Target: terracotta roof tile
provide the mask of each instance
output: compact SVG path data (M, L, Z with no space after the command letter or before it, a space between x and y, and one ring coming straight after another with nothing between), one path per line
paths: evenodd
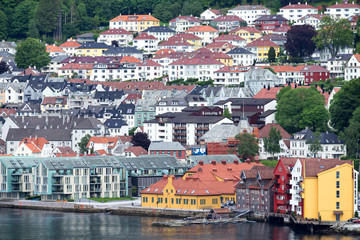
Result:
M217 32L219 31L214 28L210 26L195 26L193 27L189 28L191 29L186 30L186 32Z
M278 123L268 123L270 124L266 124L263 128L260 129L259 134L259 138L268 138L271 128L275 128L280 131L283 140L284 139L290 139L291 137L291 135L284 130Z
M123 151L126 152L132 152L136 157L142 155L147 155L148 153L145 149L140 146L134 146L130 147Z

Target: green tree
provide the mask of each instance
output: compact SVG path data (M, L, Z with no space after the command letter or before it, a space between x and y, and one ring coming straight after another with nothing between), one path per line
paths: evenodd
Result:
M353 115L353 113L358 106L360 106L360 78L351 80L343 85L341 89L336 93L332 101L329 109L330 113L331 126L340 132L344 130L348 125L349 127L349 122Z
M274 155L281 152L280 143L278 142L282 139L281 132L274 127L271 127L268 138L264 138L264 150L272 155L272 159L274 159Z
M7 25L8 25L7 21L7 17L4 12L0 10L0 41L6 39L8 35Z
M358 107L357 107L353 113L352 117L349 122L349 126L345 128L343 132L340 133L340 137L345 141L347 150L347 156L354 158L358 158L359 145L360 141L360 106Z
M45 34L49 34L53 32L57 27L59 14L61 9L61 0L39 0L39 5L36 12L36 21L38 25L37 26L40 32Z
M148 150L149 146L151 142L148 137L148 134L143 132L138 132L132 137L132 141L131 141L134 146L140 146L144 148L146 150Z
M259 147L257 141L257 139L251 134L246 132L244 133L243 133L236 135L236 139L239 140L238 147L238 156L239 156L243 159L251 158L255 156L259 151Z
M347 46L352 46L353 37L353 33L350 29L350 25L346 18L344 19L326 16L322 19L318 33L313 39L315 42L317 47L321 49L328 49L332 57L336 56L341 48Z
M11 25L11 36L17 38L24 38L29 30L30 22L36 23L35 17L35 13L38 5L38 3L32 0L26 0L22 2L15 8L15 11L13 15L13 19Z
M138 127L134 127L129 130L129 135L132 136L133 136L135 131L137 128Z
M223 116L231 120L232 118L232 116L228 108L225 108L223 112Z
M91 137L91 136L92 135L89 134L85 135L85 136L81 138L80 142L78 142L79 149L81 154L88 153L89 148L88 150L87 146Z
M49 56L49 53L46 52L46 48L45 45L38 40L33 38L27 38L27 39L19 44L16 49L17 51L15 55L15 63L16 61L18 67L21 68L27 68L30 66L36 67L37 69L41 69L49 64L51 60Z
M276 58L276 53L274 48L272 47L271 46L268 52L268 58L269 62L274 62Z
M35 38L39 38L40 34L39 36L39 31L37 27L35 19L31 19L29 23L27 35L29 37Z
M313 156L316 157L317 153L323 150L321 144L320 139L321 141L321 136L319 132L315 132L312 137L308 140L307 139L307 144L309 144L309 148L308 149Z
M313 131L320 130L327 130L327 123L329 118L324 105L324 97L314 88L297 88L288 90L284 93L282 95L278 100L276 116L277 121L285 130L291 134L301 130L306 127L310 127Z

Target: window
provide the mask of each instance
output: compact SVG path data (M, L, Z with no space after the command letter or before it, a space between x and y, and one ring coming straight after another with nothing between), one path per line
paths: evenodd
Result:
M218 204L218 199L212 199L212 204Z
M338 171L336 171L336 178L339 179L340 177L340 172Z
M282 171L282 167L280 165L279 169L280 173Z
M336 209L340 209L340 202L336 202Z
M340 191L336 191L336 198L339 198L340 196Z
M200 199L200 205L205 205L206 203L206 199Z
M336 188L340 188L340 182L338 181L336 181Z

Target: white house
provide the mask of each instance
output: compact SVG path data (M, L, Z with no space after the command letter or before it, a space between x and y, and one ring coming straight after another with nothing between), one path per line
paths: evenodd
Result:
M303 158L314 157L309 149L311 141L319 141L321 145L322 150L319 151L316 155L316 157L323 158L339 158L344 155L346 155L346 146L344 141L338 138L338 136L333 133L320 133L320 139L316 140L314 133L308 129L304 129L299 132L295 133L293 137L290 140L290 157L298 157Z
M15 55L16 51L16 48L17 46L15 42L8 42L4 40L3 39L0 43L0 51L3 51L9 53L13 55Z
M257 56L253 53L243 48L235 48L230 51L226 53L228 55L233 58L233 65L236 66L250 66L253 64L256 57Z
M27 84L26 82L11 82L13 83L8 83L5 94L5 102L8 103L23 103L24 101L24 91Z
M214 73L215 75L213 79L214 81L214 85L220 86L224 86L239 85L239 84L244 82L245 78L245 76L250 67L238 66L233 65L235 66L225 66L221 68Z
M139 50L142 50L147 54L153 53L157 51L157 48L159 41L157 38L152 35L147 34L149 33L144 32L142 33L141 33L136 37L134 38L133 45L135 47Z
M360 13L360 5L357 4L353 2L351 3L337 3L334 5L330 6L326 8L325 14L330 16L342 18L347 18L354 15L359 15Z
M312 6L307 4L307 2L304 4L299 4L301 3L295 4L293 4L289 3L289 5L282 7L278 13L277 14L282 16L290 21L295 22L299 19L307 15L312 14L316 14L318 13L318 9Z
M175 31L178 32L184 32L190 28L194 27L195 26L200 26L201 22L201 20L193 16L179 16L169 21L169 27Z
M298 204L303 201L302 200L301 195L302 189L300 183L303 179L302 178L303 171L302 160L298 159L295 164L291 172L291 176L290 183L291 187L290 191L291 197L289 204L291 205L291 211L296 213L298 215L302 215L302 204Z
M104 43L108 45L112 45L112 42L115 41L117 42L119 46L126 46L131 42L133 41L133 34L128 31L125 30L120 28L121 29L109 29L99 34L99 36L97 40L98 43Z
M208 58L182 58L170 64L168 69L169 79L170 80L194 78L198 78L200 81L204 81L208 80L213 79L215 75L214 72L220 69L224 64L214 59Z
M66 55L71 56L75 56L77 52L77 50L76 49L81 46L81 44L72 39L70 39L68 40L59 46L59 48L63 49L66 53Z
M261 5L238 5L238 6L228 11L227 15L235 15L246 21L248 25L253 25L255 19L256 19L263 15L270 15L271 13L271 11L267 8L266 8Z
M209 21L210 21L217 18L217 17L221 16L221 15L220 11L213 9L210 8L204 11L204 12L200 14L200 19L205 23L209 23Z
M42 137L40 138L24 138L19 145L15 150L13 153L14 156L24 156L43 157L47 157L51 156L52 150L50 143L44 138Z
M165 41L169 39L171 37L177 33L169 27L161 26L156 26L154 27L147 28L144 32L143 30L143 33L147 32L146 33L153 36L159 40L160 41Z
M352 79L354 79L360 77L360 54L355 54L351 56L349 60L346 64L344 68L344 80L349 81Z
M150 59L151 60L148 60L144 61L136 66L136 70L138 75L138 79L143 80L143 81L150 80L164 76L163 75L163 66L156 62Z
M303 17L299 18L294 24L295 25L310 25L314 27L317 31L320 27L321 20L327 15L321 14L308 14Z
M327 63L326 69L330 71L330 78L336 78L341 77L339 78L344 78L344 68L346 64L353 55L349 54L338 54L338 55L328 60Z
M214 41L214 39L218 37L219 35L218 30L210 26L197 26L190 28L185 32L190 33L191 33L201 38L202 40L203 45L205 45Z
M223 34L214 39L214 42L227 42L233 45L233 46L240 47L244 47L246 45L247 41L243 38L237 35L231 35Z

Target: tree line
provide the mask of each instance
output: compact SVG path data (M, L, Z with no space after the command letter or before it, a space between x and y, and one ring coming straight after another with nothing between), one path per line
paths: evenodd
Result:
M222 9L224 14L230 8L234 7L241 2L233 0L127 0L2 0L0 3L0 39L23 39L27 37L39 38L51 42L51 40L63 40L84 31L90 31L102 27L107 27L109 20L121 14L125 15L130 14L148 14L150 13L164 23L180 15L190 15L199 16L206 9L210 7L214 9ZM275 11L288 4L294 0L242 0L241 5L256 5L261 4Z

